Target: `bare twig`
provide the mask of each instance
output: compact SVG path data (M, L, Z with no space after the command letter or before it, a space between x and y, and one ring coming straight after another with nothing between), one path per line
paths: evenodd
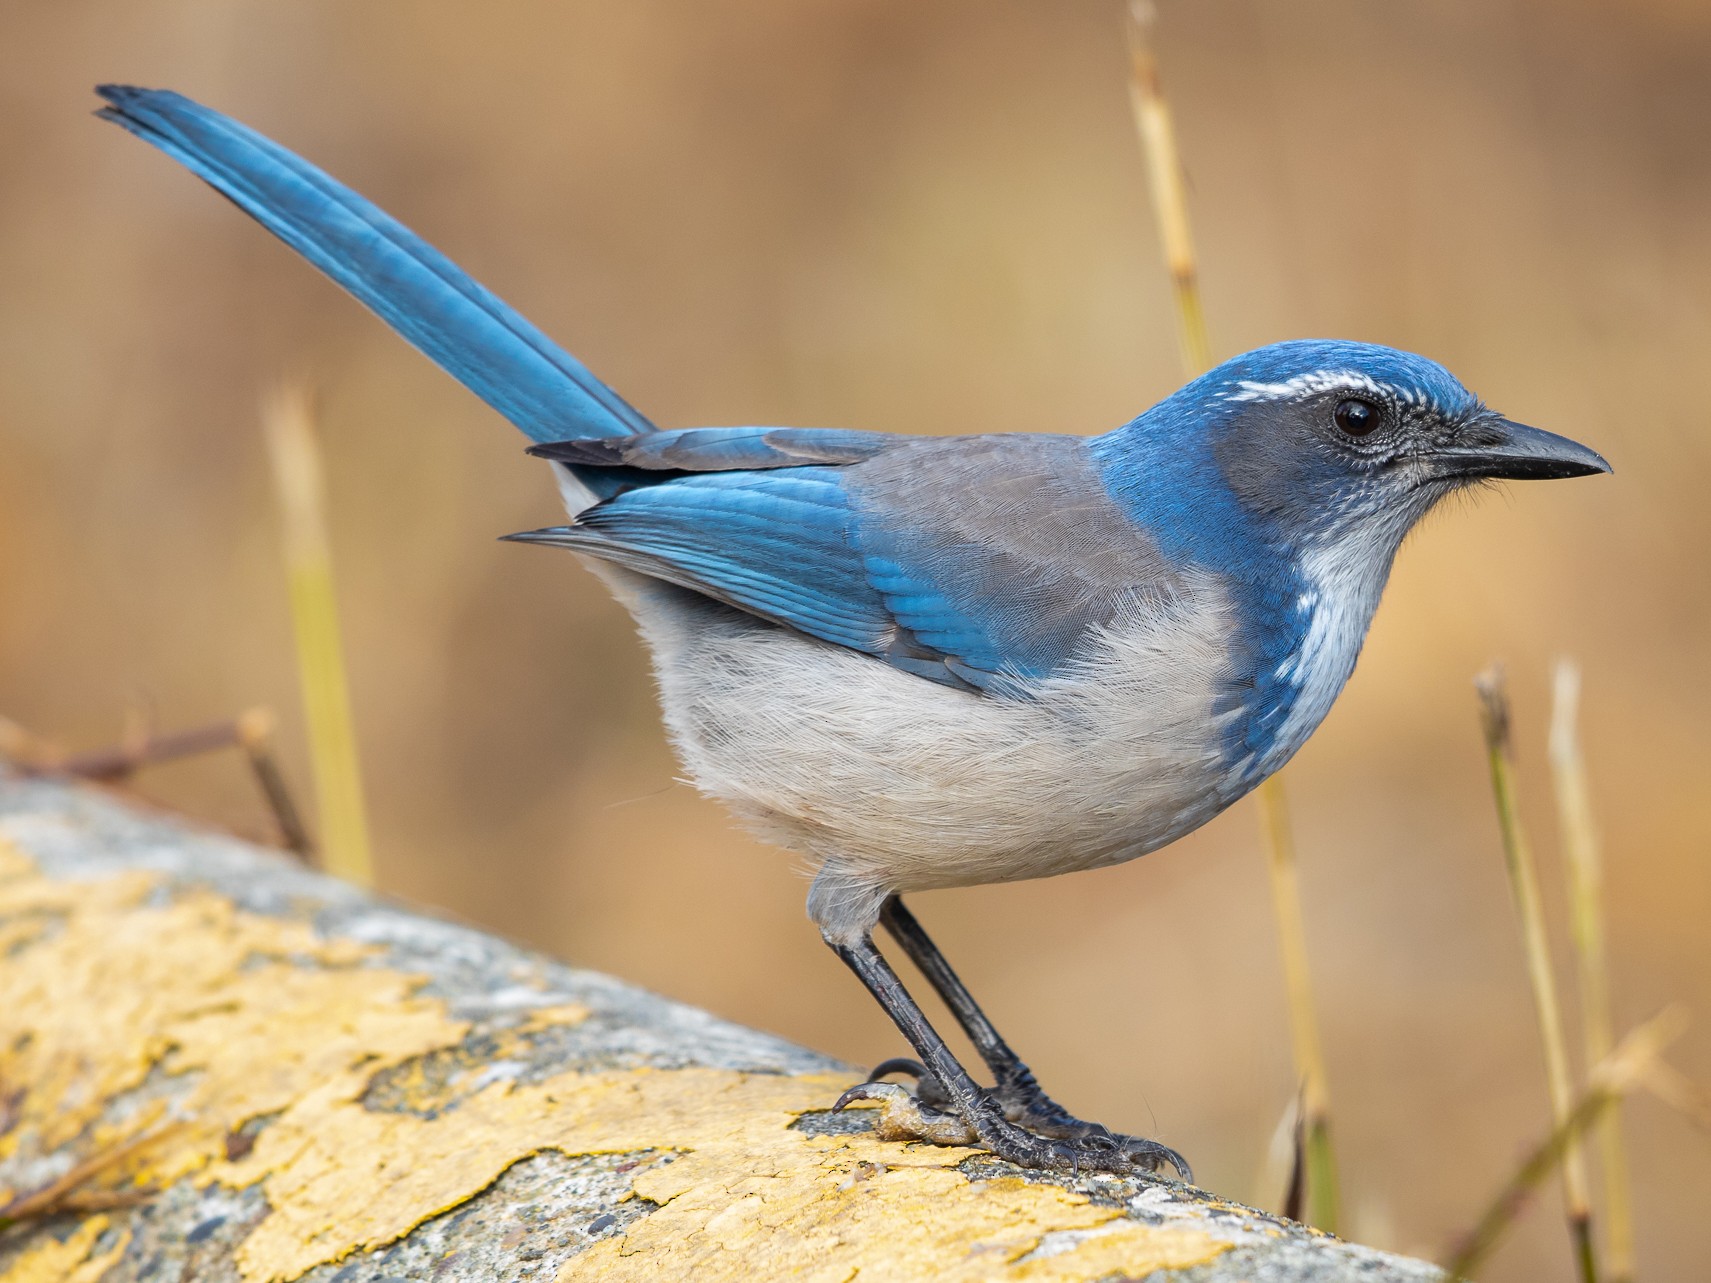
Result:
M1495 665L1476 679L1494 797L1499 818L1505 861L1519 920L1543 1048L1553 1118L1558 1131L1564 1131L1562 1167L1565 1204L1579 1272L1583 1283L1596 1283L1597 1273L1586 1173L1579 1142L1579 1128L1565 1132L1574 1104L1564 1035L1534 861L1520 823L1515 788L1510 714L1502 668Z
M241 742L237 721L228 720L176 732L128 734L118 743L104 748L65 755L55 762L34 768L31 773L65 775L109 783L123 781L143 768L231 747Z
M19 1195L0 1205L0 1232L24 1220L44 1218L65 1212L129 1205L153 1196L154 1190L84 1191L80 1187L183 1128L186 1124L179 1122L160 1128L150 1126L76 1164L60 1178L36 1190Z
M1610 987L1602 907L1603 886L1599 843L1593 819L1578 729L1579 668L1565 660L1556 665L1553 687L1553 709L1549 747L1561 840L1568 870L1572 932L1587 1066L1599 1063L1609 1054L1613 1042ZM1630 1283L1634 1272L1632 1207L1619 1108L1605 1111L1596 1129L1604 1191L1605 1262L1610 1283Z
M21 774L48 777L72 777L118 785L146 768L235 746L242 749L278 827L282 846L308 862L314 849L271 746L274 720L269 709L255 708L236 718L176 732L153 733L135 721L115 745L77 753L64 753L29 735L14 723L0 721L0 730L11 728L10 742L28 747L26 753L4 755Z
M270 710L257 707L237 719L238 739L260 788L274 816L284 846L307 862L313 862L313 845L296 806L274 752L273 744L274 718Z

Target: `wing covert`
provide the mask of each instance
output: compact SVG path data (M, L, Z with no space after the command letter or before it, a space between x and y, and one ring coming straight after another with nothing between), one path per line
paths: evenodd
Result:
M656 453L649 438L618 438L569 451L536 451L576 466L624 474L626 489L580 514L573 525L520 537L568 547L685 587L784 626L869 655L941 684L984 691L1007 690L1060 669L1097 627L1138 594L1171 590L1175 574L1143 532L1122 515L1107 495L1081 438L1012 435L956 438L900 438L881 434L702 429L673 435ZM859 455L845 466L780 462L784 450L806 457Z

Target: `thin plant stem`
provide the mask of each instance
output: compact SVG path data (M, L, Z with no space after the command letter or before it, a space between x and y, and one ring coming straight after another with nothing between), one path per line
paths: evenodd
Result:
M0 719L0 736L8 737L4 747L22 745L22 751L0 751L0 759L23 775L74 777L109 785L122 785L147 768L236 746L243 751L279 829L282 846L307 862L313 856L313 846L272 748L274 720L271 710L257 707L234 719L174 732L153 732L139 722L129 726L118 744L70 755L32 736L6 719Z
M1610 987L1602 905L1603 888L1601 852L1593 819L1578 728L1580 674L1577 666L1564 659L1555 667L1549 751L1560 835L1568 871L1572 929L1586 1064L1595 1065L1609 1055L1613 1043ZM1602 1115L1595 1132L1603 1178L1605 1267L1610 1283L1631 1283L1634 1272L1632 1204L1619 1109L1610 1109Z
M1151 36L1156 14L1151 0L1132 0L1129 9L1129 42L1131 58L1131 100L1145 160L1158 235L1172 283L1183 362L1192 378L1206 371L1211 366L1211 355L1199 290L1197 260L1193 245L1184 181L1170 107L1163 91Z
M1552 1115L1558 1131L1568 1123L1574 1102L1560 1008L1552 968L1535 863L1520 822L1514 773L1510 712L1502 669L1496 665L1475 679L1506 866L1519 921L1543 1048ZM1581 1283L1595 1283L1598 1278L1584 1160L1577 1130L1566 1134L1561 1166L1566 1211Z
M1334 1233L1340 1220L1338 1180L1331 1136L1328 1086L1311 989L1294 847L1288 824L1285 793L1281 780L1273 775L1260 785L1257 796L1266 843L1285 980L1295 1064L1302 1087L1308 1218L1313 1225ZM1128 22L1131 100L1145 163L1161 249L1172 282L1179 344L1185 370L1191 379L1211 366L1211 348L1206 328L1184 179L1170 107L1162 86L1151 32L1157 14L1149 0L1130 0Z
M59 1178L38 1189L19 1194L0 1204L0 1233L25 1220L46 1218L71 1209L82 1187L167 1137L183 1130L188 1124L182 1120L159 1127L154 1126L164 1109L157 1105L132 1135L75 1164ZM109 1206L123 1205L152 1196L152 1191L116 1191L105 1200Z
M243 714L237 721L238 738L258 785L272 812L284 847L307 863L313 861L314 847L274 752L273 739L275 720L270 709L257 707Z
M120 783L147 767L213 752L230 746L238 741L236 722L224 721L181 731L159 733L128 730L117 744L99 749L64 755L29 765L25 773L72 776L104 783Z
M1487 1258L1551 1170L1572 1156L1585 1131L1596 1123L1626 1092L1645 1081L1658 1065L1661 1054L1683 1031L1687 1019L1681 1007L1672 1007L1630 1033L1612 1054L1593 1068L1585 1093L1572 1102L1546 1138L1530 1151L1468 1232L1457 1239L1447 1255L1446 1273L1453 1279L1464 1279Z
M1276 1204L1281 1215L1290 1220L1301 1220L1305 1214L1305 1136L1299 1088L1288 1099L1275 1127L1254 1181L1254 1188L1260 1194L1253 1200L1256 1206L1270 1205L1273 1191L1281 1191L1281 1197Z
M372 885L372 862L360 767L343 656L325 512L323 470L309 393L302 386L287 384L265 402L263 421L281 510L282 532L302 696L305 709L312 771L319 813L323 864L329 872L360 885Z
M1325 1064L1313 1000L1294 846L1284 791L1274 778L1260 788L1258 799L1267 852L1287 997L1293 1053L1301 1084L1301 1126L1307 1194L1306 1209L1310 1223L1333 1234L1340 1219L1338 1176L1330 1132L1330 1110Z

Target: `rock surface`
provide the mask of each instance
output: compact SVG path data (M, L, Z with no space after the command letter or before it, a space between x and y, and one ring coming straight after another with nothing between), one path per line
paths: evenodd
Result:
M85 1178L46 1209L0 1232L0 1283L396 1283L403 1280L910 1280L1426 1281L1443 1277L1434 1267L1345 1243L1164 1179L1051 1176L1021 1171L975 1151L879 1142L867 1111L827 1112L853 1071L836 1062L590 972L569 968L479 932L375 898L298 867L280 855L124 805L94 790L0 777L0 1205L81 1172Z

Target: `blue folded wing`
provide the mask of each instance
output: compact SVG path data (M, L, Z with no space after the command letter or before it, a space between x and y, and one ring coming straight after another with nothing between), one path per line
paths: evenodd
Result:
M173 92L105 85L97 90L110 105L97 113L162 150L201 177L359 299L408 340L535 440L630 435L651 431L653 425L585 367L444 256L382 210L275 143L231 119Z
M870 655L912 673L964 690L1021 692L1029 681L1059 670L1136 593L1169 594L1173 573L1144 534L1126 520L1097 482L1081 439L1008 436L944 439L789 429L700 429L651 437L556 443L535 452L620 478L615 496L580 513L574 525L519 537L565 546L686 587L765 619ZM791 465L789 458L845 460Z
M865 565L855 545L851 509L837 468L803 467L783 470L697 473L630 490L581 514L574 525L525 537L588 553L702 593L761 617L860 652L883 654L892 624L881 596L867 580Z
M530 453L571 466L608 498L578 514L575 525L512 537L567 547L701 593L764 619L877 658L940 683L967 688L980 687L949 653L921 644L897 616L886 588L872 579L873 562L863 552L861 521L848 486L852 468L912 439L884 433L782 428L703 428L617 438L571 440L532 447Z

